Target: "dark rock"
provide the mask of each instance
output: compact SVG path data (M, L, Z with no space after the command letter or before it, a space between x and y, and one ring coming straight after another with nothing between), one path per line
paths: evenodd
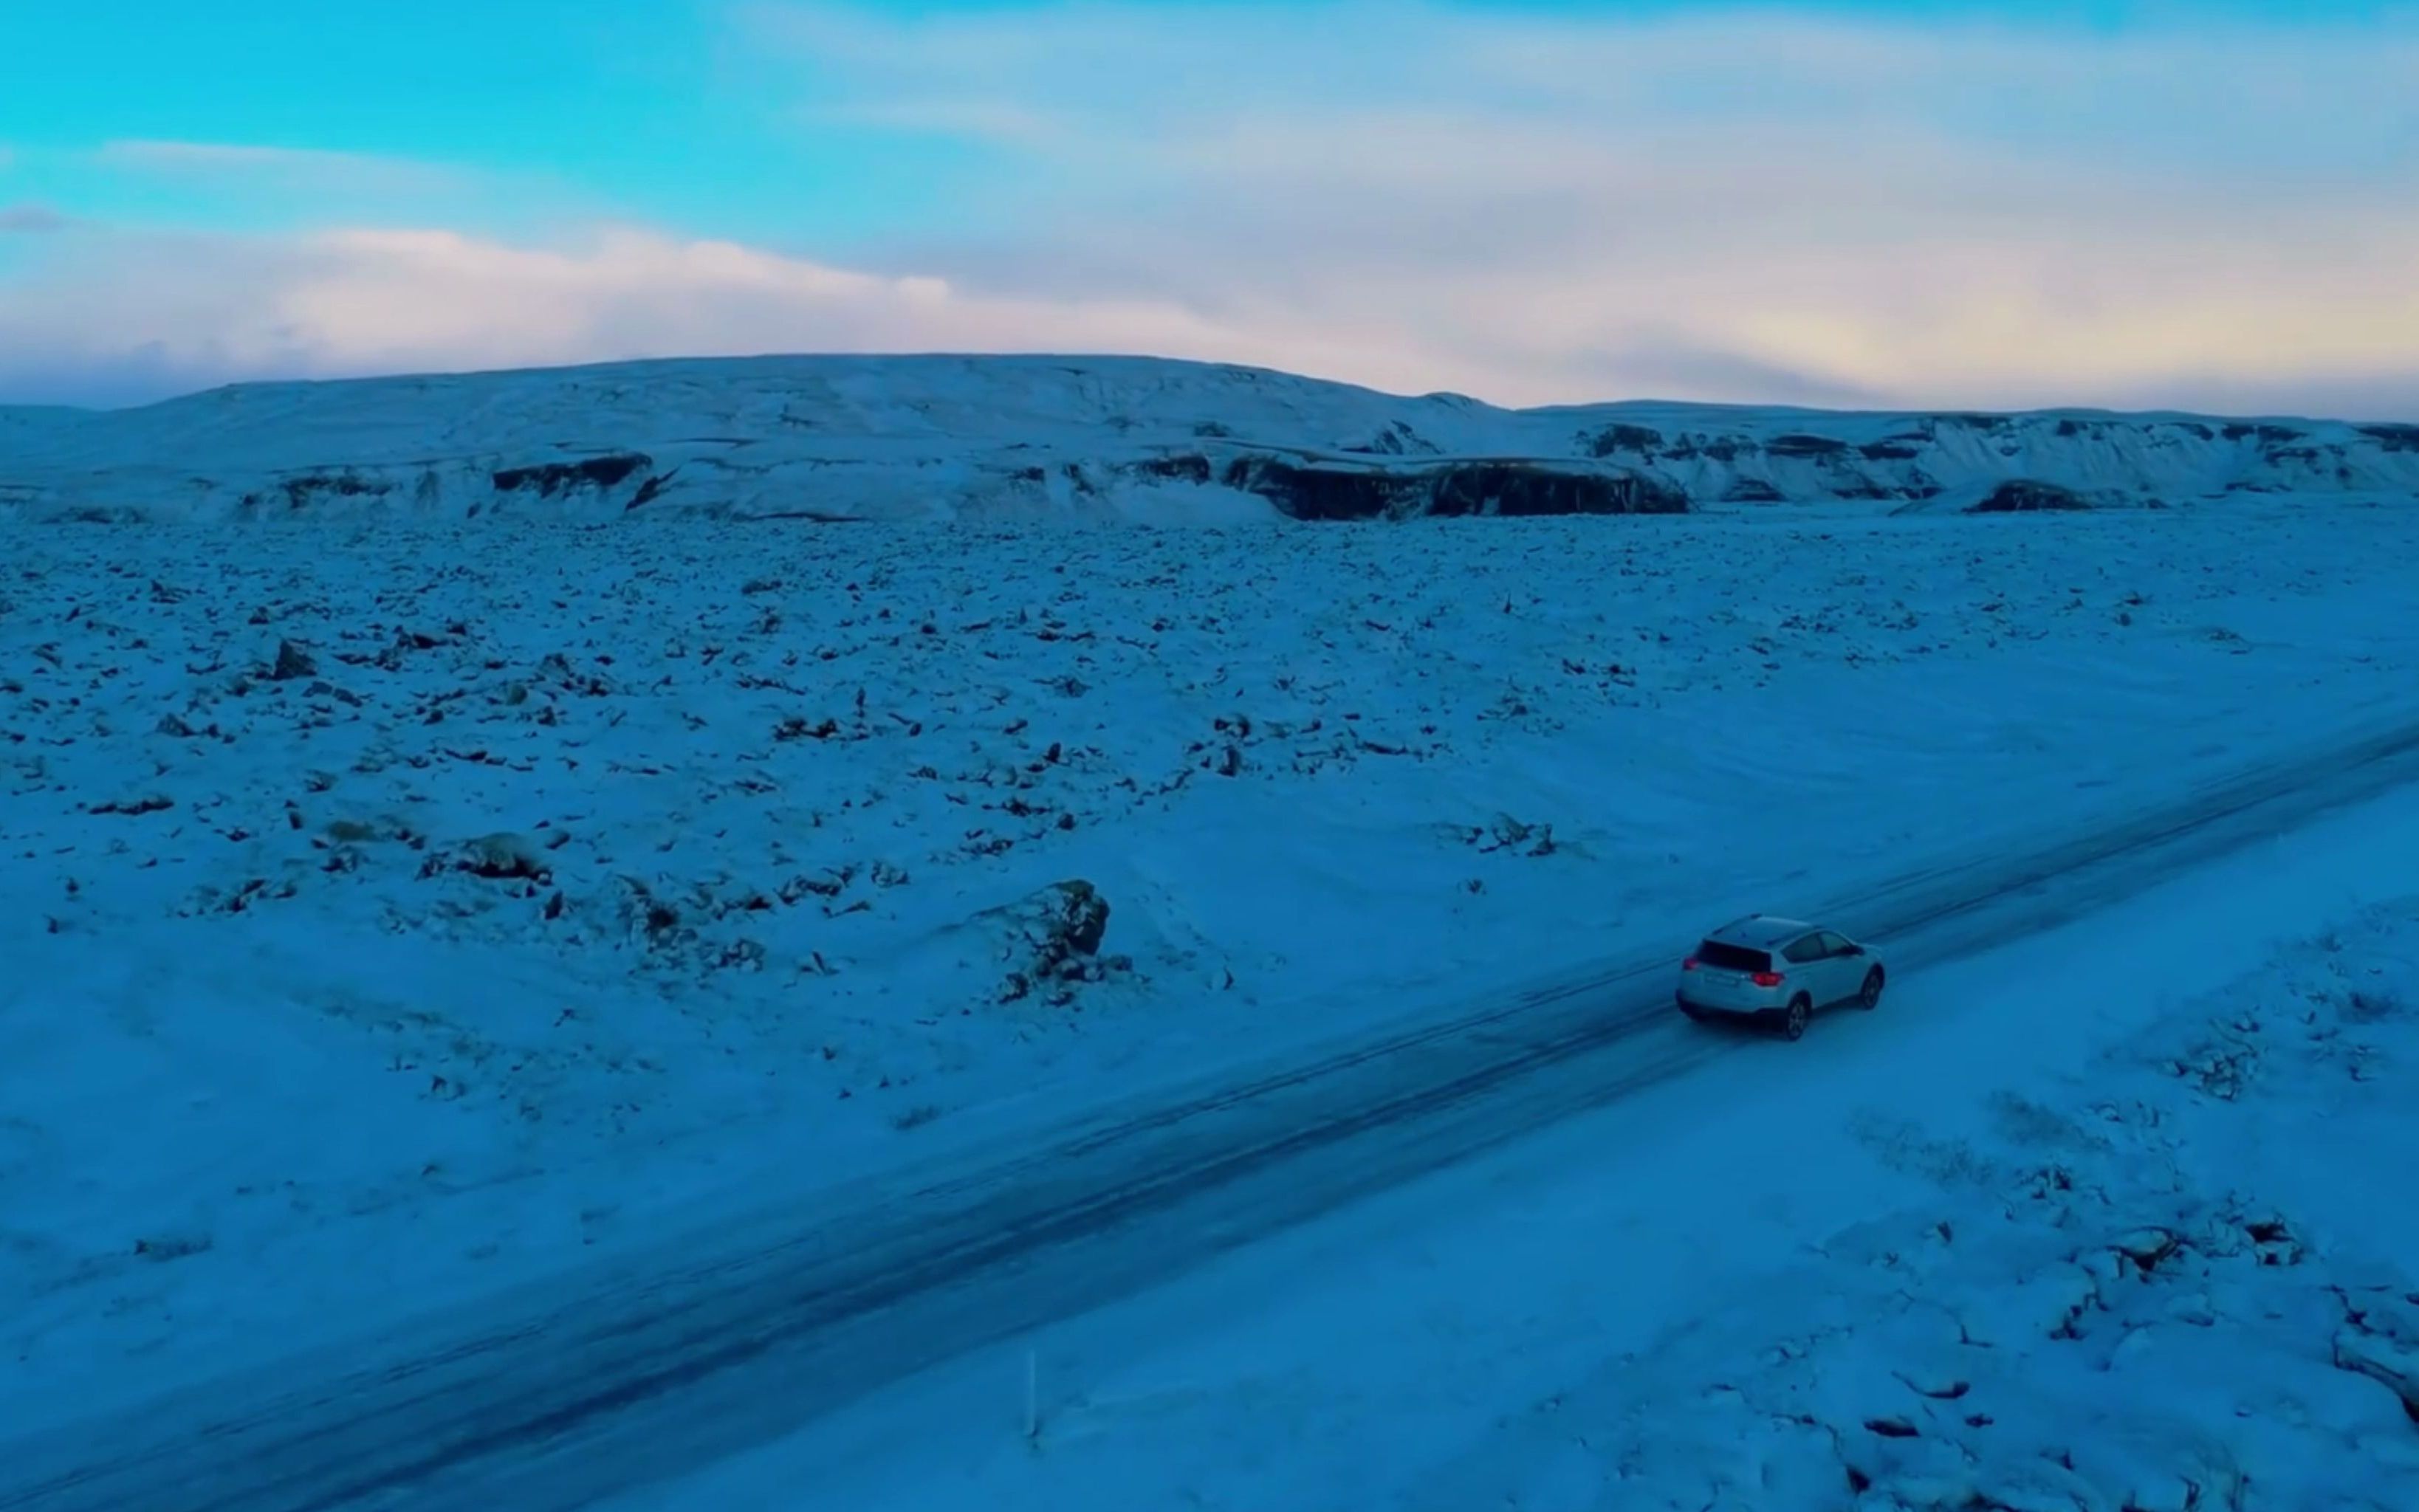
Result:
M1913 460L1920 455L1917 448L1901 441L1886 440L1862 445L1858 448L1859 454L1869 460Z
M1734 481L1723 497L1727 502L1782 502L1787 497L1779 487L1766 480L1752 478L1742 478Z
M1436 455L1440 449L1421 438L1402 421L1388 423L1369 442L1344 446L1340 449L1351 454L1385 455Z
M287 681L316 676L316 663L310 656L289 640L281 640L270 676L273 680Z
M2295 428L2271 424L2239 423L2226 424L2222 433L2226 440L2240 440L2256 438L2264 445L2279 445L2301 440L2304 433Z
M1408 471L1341 465L1296 464L1269 457L1240 458L1226 469L1226 485L1268 498L1289 518L1324 521L1486 516L1518 517L1686 513L1687 497L1672 486L1646 475L1608 469L1564 469L1529 461L1470 461Z
M2113 1247L2146 1274L2153 1272L2181 1247L2180 1238L2169 1230L2154 1226L2129 1233L2118 1240Z
M999 988L1000 1001L1020 999L1043 982L1099 980L1110 967L1096 958L1109 922L1110 907L1093 884L1073 878L1044 888L1021 903L997 912L1009 925L1009 971Z
M1813 458L1832 456L1847 450L1846 443L1835 439L1809 434L1795 433L1775 437L1765 448L1771 455L1799 458Z
M154 794L130 799L107 801L91 806L89 811L96 814L116 814L138 816L165 810L174 807L174 801L165 795Z
M680 469L676 468L668 473L649 476L641 485L624 509L634 510L648 503L660 495L663 489L678 472Z
M1139 471L1148 476L1158 479L1206 485L1212 479L1212 466L1207 457L1197 454L1184 454L1148 459L1139 465Z
M1096 953L1103 941L1111 909L1093 885L1079 879L1059 883L1047 892L1055 894L1051 939L1071 952L1087 956Z
M2392 452L2419 451L2419 424L2362 424L2358 428L2361 433L2382 443L2385 449Z
M2383 1298L2362 1297L2358 1302L2345 1296L2347 1319L2334 1340L2334 1363L2337 1368L2368 1377L2393 1392L2401 1401L2407 1415L2419 1424L2419 1313Z
M491 880L524 880L544 882L551 880L551 869L536 846L522 835L500 832L467 842L455 858L454 869Z
M2031 480L2017 479L2002 484L1982 500L1969 508L1968 513L1981 514L2046 511L2085 511L2093 507L2081 495L2058 486Z
M496 471L491 475L492 486L500 493L530 491L547 499L584 487L601 490L615 487L636 473L652 466L652 458L642 454L625 453L598 455L575 462L556 462ZM662 480L649 480L659 488Z
M1664 440L1661 433L1649 427L1622 424L1611 424L1592 434L1581 437L1591 456L1603 457L1624 452L1650 453L1659 448Z
M383 481L361 477L350 470L331 472L311 472L286 478L280 485L288 508L299 511L328 496L346 498L383 496L391 491L391 486ZM257 497L249 496L247 502Z

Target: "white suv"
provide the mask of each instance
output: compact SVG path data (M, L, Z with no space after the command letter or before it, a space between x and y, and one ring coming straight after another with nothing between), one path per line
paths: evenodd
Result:
M1840 933L1800 920L1757 914L1714 931L1683 964L1675 997L1681 1011L1696 1021L1719 1016L1778 1023L1787 1040L1800 1039L1814 1011L1846 1002L1870 1010L1878 1005L1887 975L1877 954Z

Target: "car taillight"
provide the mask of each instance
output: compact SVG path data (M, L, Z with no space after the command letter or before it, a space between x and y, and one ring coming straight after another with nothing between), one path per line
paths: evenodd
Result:
M1783 980L1782 974L1769 971L1756 972L1751 978L1752 983L1761 988L1770 988L1779 986Z
M1683 962L1683 971L1695 971L1699 969L1700 964L1696 958L1690 957Z

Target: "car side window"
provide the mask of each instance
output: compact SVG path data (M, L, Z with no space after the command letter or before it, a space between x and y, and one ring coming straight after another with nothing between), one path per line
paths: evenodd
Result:
M1826 957L1838 957L1845 955L1850 948L1845 938L1836 933L1826 932L1818 937L1821 945L1822 954Z
M1810 935L1792 944L1783 951L1784 959L1793 964L1806 964L1819 959L1826 953L1823 948L1825 936L1818 933Z

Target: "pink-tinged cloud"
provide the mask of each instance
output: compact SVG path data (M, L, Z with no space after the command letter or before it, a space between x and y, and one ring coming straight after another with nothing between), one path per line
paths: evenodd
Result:
M1236 361L1261 349L1251 340L1173 304L969 294L935 278L858 272L720 241L686 240L624 229L554 247L514 246L448 231L349 229L294 239L106 235L45 274L0 290L0 353L49 352L58 365L121 378L333 377L389 371L542 364L670 353L739 354L776 350L1025 350L1039 348L1179 350ZM1279 355L1309 366L1331 355L1304 343L1285 343Z
M2249 281L2243 262L2197 250L2189 269L2161 250L2102 248L2091 280L2042 287L2024 246L1932 243L1912 267L1849 247L1796 259L1790 278L1758 281L1745 262L1670 263L1588 278L1441 279L1401 270L1356 288L1337 270L1282 298L1206 308L1178 301L1036 293L841 269L741 246L623 230L573 245L520 247L439 231L341 230L296 241L120 239L0 298L0 349L66 354L66 365L196 379L527 365L651 355L807 350L1134 351L1256 363L1410 390L1452 389L1518 402L1641 393L1832 402L2026 403L2150 400L2231 394L2274 409L2303 383L2337 400L2408 378L2419 315L2406 297L2394 327L2380 320L2376 297L2391 285L2390 254L2338 228L2334 279L2313 286ZM2324 357L2278 363L2283 347Z

